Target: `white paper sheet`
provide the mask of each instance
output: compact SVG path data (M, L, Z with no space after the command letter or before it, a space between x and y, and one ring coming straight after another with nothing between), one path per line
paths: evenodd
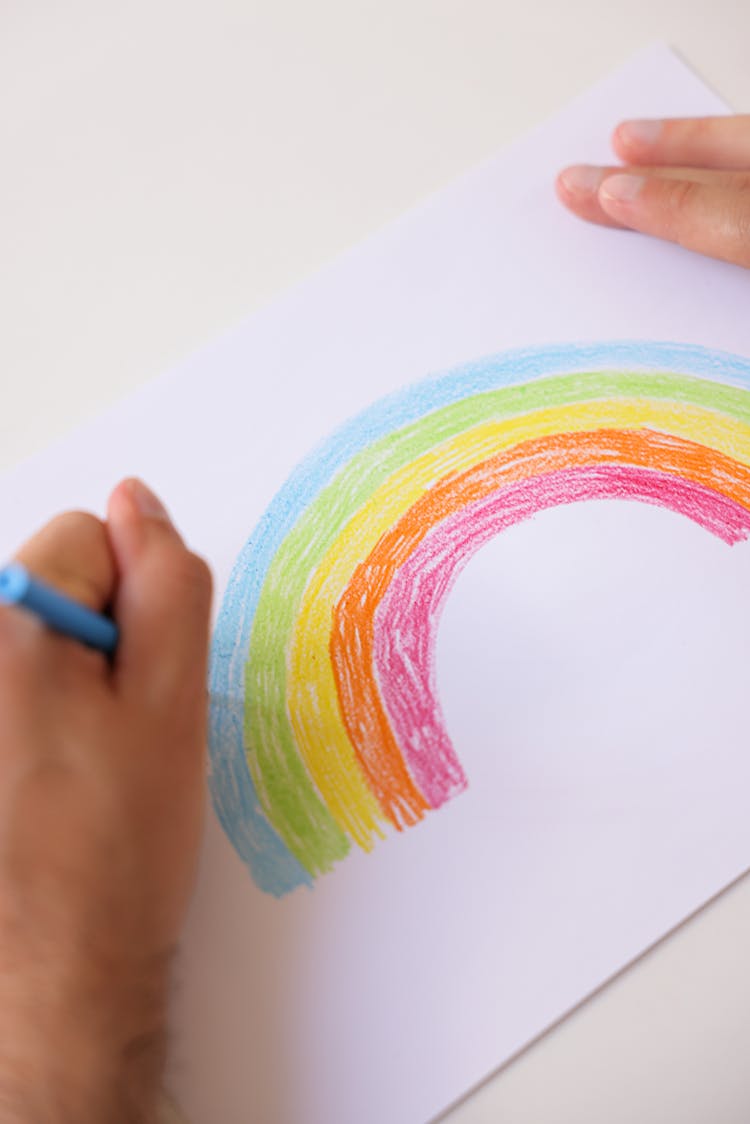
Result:
M470 781L466 791L404 833L391 832L368 856L356 849L330 873L278 900L258 889L212 814L209 819L199 885L185 939L175 1013L174 1085L193 1124L415 1124L439 1113L750 865L749 767L744 696L750 656L750 546L729 547L684 518L653 506L613 501L557 507L506 531L473 557L450 593L438 637L437 678L446 724ZM53 511L77 504L101 509L109 486L124 474L141 474L167 498L179 523L215 568L219 601L235 560L260 516L300 459L345 420L402 385L509 348L579 340L666 340L750 355L750 278L740 270L635 236L584 226L562 210L551 191L556 170L576 160L606 160L611 126L624 117L722 112L723 105L664 47L646 51L545 125L70 439L22 466L0 482L5 552Z

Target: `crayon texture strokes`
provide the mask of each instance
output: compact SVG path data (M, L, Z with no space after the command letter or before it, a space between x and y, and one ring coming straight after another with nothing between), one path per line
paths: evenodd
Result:
M301 465L268 510L235 566L217 624L211 671L212 793L224 828L261 889L279 896L331 869L354 843L369 851L386 830L410 827L464 789L468 781L444 725L435 684L435 644L441 609L460 569L489 538L549 507L613 497L661 506L686 516L730 545L750 535L750 364L736 357L676 345L618 343L509 353L417 385L376 405L343 428Z

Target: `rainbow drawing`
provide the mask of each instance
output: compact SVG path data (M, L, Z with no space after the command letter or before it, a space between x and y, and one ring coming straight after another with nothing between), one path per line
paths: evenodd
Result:
M466 788L468 779L444 726L435 681L435 644L441 610L460 569L481 545L510 526L558 504L613 498L658 505L684 515L731 546L750 534L750 361L734 356L683 345L624 342L551 347L505 353L408 387L380 401L341 428L298 466L269 507L238 558L222 603L211 654L211 792L221 824L260 888L278 897L332 869L355 844L368 852L388 830L410 828Z

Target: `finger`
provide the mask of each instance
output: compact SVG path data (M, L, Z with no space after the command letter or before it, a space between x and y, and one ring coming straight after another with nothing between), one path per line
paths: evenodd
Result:
M105 609L112 600L116 583L116 568L105 525L91 513L73 511L58 516L48 523L17 552L16 557L35 577L96 611ZM31 614L12 607L3 607L0 611L0 649L2 653L3 677L8 680L7 664L14 664L25 685L54 682L63 693L83 678L91 685L92 678L107 672L106 662L100 654L69 638L58 634L47 628Z
M114 669L121 688L160 703L190 698L197 693L202 700L205 690L211 586L210 573L205 563L187 549L162 504L144 484L137 480L126 480L117 487L110 498L108 510L108 528L120 575L114 613L121 631Z
M667 179L685 179L710 185L742 188L750 185L750 175L708 169L667 167L651 168L635 166L620 167L610 166L574 165L563 170L557 177L556 188L558 198L579 217L587 221L607 226L620 228L624 226L603 209L599 197L599 189L605 180L615 174L654 175Z
M625 121L617 126L611 141L618 156L627 163L637 163L649 165L677 165L700 166L708 168L750 170L750 115L729 116Z
M105 524L93 515L85 512L73 511L57 516L32 537L16 554L16 558L36 577L67 595L95 610L99 611L106 607L113 597L116 581L116 568Z
M603 211L598 198L598 190L605 178L613 169L588 165L573 165L560 172L555 182L555 190L560 201L577 216L589 222L617 228L621 225Z
M616 174L605 179L599 190L599 201L603 209L617 224L671 241L697 252L750 268L750 189L719 186L692 181L625 174Z

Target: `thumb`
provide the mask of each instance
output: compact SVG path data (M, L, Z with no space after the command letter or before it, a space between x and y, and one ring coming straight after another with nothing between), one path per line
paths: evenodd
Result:
M211 574L205 562L187 549L159 499L138 479L124 480L111 495L108 507L108 531L119 574L114 611L120 631L115 670L122 691L162 704L188 698L197 690L201 699L205 690L211 589Z

